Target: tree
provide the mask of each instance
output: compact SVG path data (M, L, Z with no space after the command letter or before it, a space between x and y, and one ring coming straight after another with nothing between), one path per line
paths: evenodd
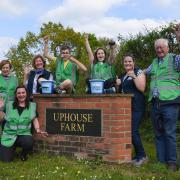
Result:
M11 47L9 51L6 56L7 56L7 58L11 60L16 74L20 82L22 82L23 78L23 69L24 65L29 64L27 65L32 66L32 59L35 54L43 54L43 39L42 39L45 35L49 35L50 39L49 48L50 46L50 53L54 55L54 56L58 56L59 54L60 47L65 44L70 46L72 50L72 54L80 61L86 65L88 68L89 64L89 63L84 43L84 37L83 33L76 32L71 28L69 27L65 28L59 23L57 24L55 23L50 22L46 24L43 24L38 35L35 34L31 32L27 32L25 37L20 39L20 40L17 46ZM94 34L90 34L90 43L93 49L95 49L100 46L104 46L105 40L98 40L95 36ZM79 84L78 82L77 92L80 93L84 93L85 81L85 76L80 75ZM47 69L51 70L49 71L55 72L55 63L53 62L48 62Z
M73 55L90 69L86 49L85 49L83 33L75 32L71 27L64 28L60 23L56 23L48 22L47 24L43 24L38 35L31 32L27 32L25 37L20 39L18 45L10 48L9 52L7 54L7 58L11 60L16 74L20 82L22 82L23 76L23 65L27 64L31 65L33 56L38 53L43 54L43 42L42 37L49 34L50 40L50 51L54 56L58 56L60 48L63 44L70 45L73 51ZM116 60L116 64L117 74L123 71L122 65L121 61L122 61L124 55L128 52L132 53L136 60L137 65L142 68L146 68L151 63L153 58L155 57L154 44L155 39L162 37L168 39L170 43L170 48L171 52L178 52L178 46L176 41L175 36L172 30L173 22L168 25L155 29L147 29L145 34L140 33L134 36L130 35L129 38L125 38L119 34L118 39L118 49L120 45L120 50L117 55ZM94 51L99 47L103 47L107 49L107 45L110 39L106 38L106 37L98 39L94 34L89 34L89 41L91 46ZM85 76L80 75L80 78L77 89L77 93L84 93L85 81ZM49 62L46 68L55 73L55 63Z
M169 25L164 26L154 29L147 29L145 30L145 34L140 33L134 36L129 36L129 38L124 38L120 35L118 36L118 40L120 44L120 51L117 56L117 61L116 61L118 69L118 72L122 71L123 68L122 67L121 62L123 58L123 57L127 52L132 53L136 60L136 63L139 67L144 68L145 68L152 63L152 59L156 56L154 48L154 43L156 39L161 38L165 38L169 40L169 42L170 52L177 53L178 51L178 44L176 41L175 35L174 34L172 28L174 25L174 23L170 23Z

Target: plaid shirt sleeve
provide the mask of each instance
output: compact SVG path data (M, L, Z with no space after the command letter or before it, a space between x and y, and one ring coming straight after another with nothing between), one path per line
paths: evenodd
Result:
M146 68L146 72L145 70L146 75L150 75L152 68L152 64L147 67L149 68Z
M180 72L180 55L175 55L174 60L174 69L178 72Z

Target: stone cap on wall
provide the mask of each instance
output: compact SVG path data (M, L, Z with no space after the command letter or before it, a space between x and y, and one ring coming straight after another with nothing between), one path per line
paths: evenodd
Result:
M133 94L122 94L119 93L115 94L34 94L33 97L44 98L53 98L62 97L66 98L64 97L77 98L81 98L96 97L133 97Z

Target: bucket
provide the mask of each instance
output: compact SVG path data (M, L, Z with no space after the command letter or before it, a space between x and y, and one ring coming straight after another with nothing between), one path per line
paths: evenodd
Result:
M89 80L91 89L91 93L94 94L103 94L104 92L104 80L96 79L91 79L93 80Z
M52 94L54 89L54 81L50 80L44 80L42 81L41 82L42 94Z

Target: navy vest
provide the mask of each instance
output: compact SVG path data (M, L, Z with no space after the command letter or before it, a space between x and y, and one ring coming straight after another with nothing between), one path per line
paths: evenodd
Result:
M119 92L122 93L128 94L132 94L134 95L132 99L132 110L135 111L145 111L145 98L144 94L137 89L134 82L132 78L128 77L127 76L124 80L124 78L126 74L126 73L119 76L121 77L119 77L121 80L121 84L119 88ZM139 68L135 68L134 71L135 75L137 75L139 70L140 70Z
M36 72L37 71L34 70L30 71L27 87L27 90L30 96L32 94L33 86L34 79L36 74ZM51 74L52 73L44 69L43 74L39 76L39 78L43 78L48 80ZM40 85L37 81L37 92L40 93L41 92Z

